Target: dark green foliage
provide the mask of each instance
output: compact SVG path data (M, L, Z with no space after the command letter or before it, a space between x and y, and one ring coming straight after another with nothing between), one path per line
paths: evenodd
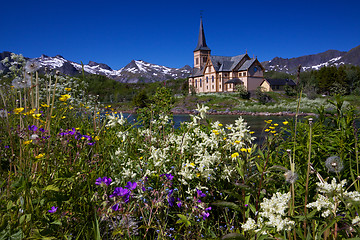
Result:
M285 94L288 96L296 96L297 93L295 89L292 87L288 85L286 85L284 86Z
M259 86L256 90L256 96L258 100L261 104L265 104L271 101L272 99L266 92L262 91L262 88L260 87Z
M140 92L133 98L132 102L135 107L142 108L147 107L148 103L149 103L149 99L144 90L143 90Z
M243 85L237 85L236 88L237 88L237 92L238 92L241 99L250 99L250 92L246 90L245 86Z

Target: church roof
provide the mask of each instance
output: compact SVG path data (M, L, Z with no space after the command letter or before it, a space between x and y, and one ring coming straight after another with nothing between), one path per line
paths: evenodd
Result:
M243 65L241 66L239 70L243 71L249 69L251 66L256 60L257 59L252 59L245 61Z
M201 17L200 26L198 41L197 46L194 51L202 50L206 50L210 51L210 47L209 49L208 46L207 47L205 36L203 26L202 19Z
M238 64L246 55L247 54L241 54L243 55L232 56L234 57L218 56L210 56L210 59L215 69L215 71L233 71L234 69Z

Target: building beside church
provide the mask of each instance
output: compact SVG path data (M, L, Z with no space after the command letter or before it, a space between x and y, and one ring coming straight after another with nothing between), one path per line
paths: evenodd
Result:
M231 57L221 56L212 56L210 48L208 47L206 43L202 20L201 18L200 23L200 28L197 46L194 51L194 65L192 73L189 79L189 89L190 93L194 89L196 93L223 92L231 92L236 91L236 85L242 84L248 91L255 90L262 83L264 79L263 75L264 69L260 62L255 58L250 58L247 53Z

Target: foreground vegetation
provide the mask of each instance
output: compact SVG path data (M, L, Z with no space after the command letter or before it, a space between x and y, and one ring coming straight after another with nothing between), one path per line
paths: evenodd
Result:
M140 114L141 123L131 124L120 114L113 111L110 105L100 107L96 98L84 93L88 85L82 80L55 75L38 78L36 64L19 60L19 72L14 67L12 84L2 83L0 94L0 140L1 174L0 197L0 239L251 239L356 239L360 231L359 205L360 201L358 129L355 122L358 117L350 105L345 105L340 97L329 103L336 110L336 115L329 115L324 107L319 107L317 119L288 119L279 124L268 118L264 133L267 139L261 147L254 144L252 134L241 117L232 124L224 125L219 122L211 122L205 117L209 107L197 105L197 115L191 116L191 121L183 123L179 129L174 129L169 111L172 107L173 99L168 88L159 88ZM297 98L298 110L302 104L301 98Z

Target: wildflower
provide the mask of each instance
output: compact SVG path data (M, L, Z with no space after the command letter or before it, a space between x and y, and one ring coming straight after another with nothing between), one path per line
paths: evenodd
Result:
M40 137L36 134L32 134L30 137L31 140L35 140Z
M204 119L207 111L209 108L209 107L202 105L201 108L199 104L197 104L197 109L196 109L199 113L201 118Z
M177 203L176 203L179 208L181 208L182 204L182 202L180 198L177 198Z
M95 184L98 185L105 185L109 186L111 184L112 180L112 179L105 176L106 177L96 179L96 180Z
M242 228L244 231L255 230L257 228L257 224L256 224L255 220L251 219L253 218L248 218L245 224L242 224Z
M67 94L63 95L62 94L60 98L59 99L60 101L64 101L64 102L68 100L71 96Z
M116 204L112 206L113 211L117 211L119 208L119 204Z
M32 114L32 117L35 119L40 119L40 116L43 114Z
M174 177L172 174L165 174L166 178L171 181Z
M40 67L39 63L38 63L34 61L30 60L31 61L27 61L25 67L25 71L28 73L32 73L38 70Z
M42 102L41 107L46 107L46 108L50 107L50 106L44 103L43 104Z
M197 193L197 196L200 197L206 197L206 193L205 195L201 190L196 189Z
M118 188L115 188L114 192L108 197L112 198L118 196L123 197L123 199L125 203L129 201L130 194L130 190L125 188L120 187L116 187Z
M275 123L274 125L275 127L279 125L280 124Z
M71 91L71 88L65 88L65 91Z
M27 88L31 86L31 79L26 79L24 80L19 78L15 78L12 82L12 86L16 89L18 89Z
M0 110L0 118L5 118L8 114L6 110Z
M52 206L50 210L47 211L50 213L55 213L57 211L58 207Z
M274 131L269 131L274 134L276 133L275 129Z
M126 188L130 190L134 190L137 186L137 183L135 182L133 183L129 181L126 186Z
M255 132L254 131L250 131L249 134L254 134Z
M70 111L72 109L74 108L71 106L69 106Z
M238 154L240 153L236 152L232 154L231 157L234 158L238 157L240 155Z
M336 156L332 156L328 158L327 158L325 162L325 165L328 170L328 171L336 173L340 172L343 168L343 164L340 158L341 157Z
M40 154L34 157L37 159L43 158L45 155L43 152L42 154Z
M271 126L268 128L274 130L276 128Z
M287 121L284 121L283 124L286 125L290 122Z
M27 140L29 141L24 141L23 144L26 145L32 143L32 140Z
M97 136L96 135L94 139L97 141L99 141L101 139Z
M295 183L298 178L298 174L290 170L288 171L284 174L286 181L287 182L291 184Z
M245 148L241 148L240 151L243 152L247 152L247 149Z
M238 140L236 140L235 143L238 144L241 142Z
M16 108L12 111L16 114L18 114L24 110L24 108Z
M221 127L224 125L220 123L219 122L218 126Z
M270 131L270 129L266 129L263 131L268 132Z
M273 121L271 120L265 120L264 119L265 123L269 124Z

